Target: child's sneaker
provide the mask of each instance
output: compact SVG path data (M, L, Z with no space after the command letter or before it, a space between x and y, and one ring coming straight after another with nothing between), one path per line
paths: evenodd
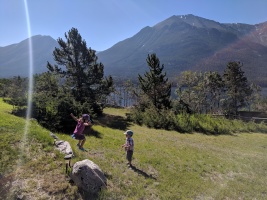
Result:
M83 151L85 151L85 149L84 148L79 146L79 149Z

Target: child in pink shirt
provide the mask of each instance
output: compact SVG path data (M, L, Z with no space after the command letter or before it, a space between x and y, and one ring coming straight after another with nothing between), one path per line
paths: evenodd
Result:
M79 149L84 151L84 150L83 146L86 140L86 139L83 133L85 126L90 126L91 124L90 120L90 116L88 114L84 114L79 118L80 119L76 118L72 113L70 114L72 118L76 121L77 121L77 124L73 133L72 137L75 139L79 140L78 144L76 145L80 148Z

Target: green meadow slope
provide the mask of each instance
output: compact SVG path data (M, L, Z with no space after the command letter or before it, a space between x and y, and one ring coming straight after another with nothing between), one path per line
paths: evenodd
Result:
M75 154L72 164L78 160L89 159L98 164L107 177L107 189L99 194L99 199L202 199L267 199L266 185L267 181L267 134L259 133L242 133L230 135L209 136L197 133L191 134L182 134L172 131L150 129L129 123L125 117L127 110L106 108L104 117L97 119L88 136L84 147L90 150L86 152L79 151L76 146L76 141L69 136L62 133L55 133L59 138L70 142ZM87 199L86 195L80 193L77 187L70 182L65 174L64 156L54 149L53 140L49 135L49 131L39 126L37 122L33 120L29 121L28 133L25 135L25 120L10 114L12 107L0 100L0 149L1 153L0 168L0 199ZM135 150L133 163L134 169L127 169L125 154L121 147L125 140L123 132L128 129L132 129L134 133Z

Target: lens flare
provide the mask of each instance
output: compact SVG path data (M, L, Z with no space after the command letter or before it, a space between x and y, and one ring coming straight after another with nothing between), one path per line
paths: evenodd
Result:
M31 31L30 20L28 8L27 0L24 0L24 4L26 17L27 23L28 41L28 46L29 64L29 68L28 81L29 79L28 86L28 93L27 106L26 121L24 129L24 133L23 138L21 145L22 150L26 149L25 148L25 143L26 143L29 126L29 121L31 117L32 104L32 100L33 82L33 57L32 46Z

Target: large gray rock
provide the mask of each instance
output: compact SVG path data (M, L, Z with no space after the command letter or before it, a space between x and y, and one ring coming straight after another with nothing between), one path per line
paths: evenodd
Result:
M99 166L90 160L86 159L75 163L73 166L71 175L70 176L71 178L77 186L87 192L94 194L98 193L102 188L106 188L106 184L107 180Z

